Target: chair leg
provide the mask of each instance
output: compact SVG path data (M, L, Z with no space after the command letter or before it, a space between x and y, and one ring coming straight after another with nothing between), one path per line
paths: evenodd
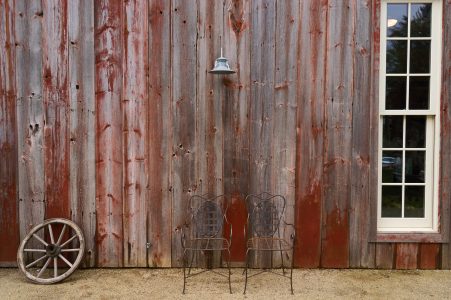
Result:
M279 240L279 246L281 259L282 267L283 275L285 275L285 270L284 263L283 254L281 242Z
M228 255L226 263L227 263L228 271L229 288L230 295L231 293L232 295L231 280L231 275L230 258L231 256L230 249L227 249Z
M188 275L191 274L191 270L194 258L194 252L196 251L192 250L191 251L191 259L189 264Z
M292 249L291 258L291 264L290 277L291 293L293 295L294 295L293 286L293 274L294 258L294 249Z
M184 278L183 285L183 289L182 293L185 294L186 284L186 266L187 262L186 253L186 249L183 254L182 262L183 268L183 274Z
M248 277L249 258L249 252L250 252L248 248L246 252L246 256L245 273L245 284L244 293L242 294L246 294L247 285Z

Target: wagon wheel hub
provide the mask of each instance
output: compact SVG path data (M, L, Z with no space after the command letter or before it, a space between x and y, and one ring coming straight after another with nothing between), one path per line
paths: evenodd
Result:
M56 257L60 254L61 250L61 247L55 244L48 244L46 247L46 255L50 257Z

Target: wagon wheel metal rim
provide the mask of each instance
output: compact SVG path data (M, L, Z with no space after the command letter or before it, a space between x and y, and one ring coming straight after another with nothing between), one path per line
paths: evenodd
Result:
M17 260L20 271L30 280L36 283L45 284L50 284L62 281L70 276L78 267L83 257L85 249L85 243L83 234L80 228L73 222L66 219L56 218L54 219L49 219L38 225L33 228L22 241L18 250L17 256ZM44 254L30 262L25 262L25 253L33 253ZM45 278L41 277L45 271L53 268L53 276L49 278ZM73 263L63 255L65 253L77 254ZM54 233L54 228L57 224L62 226L61 232L56 237ZM26 245L32 240L39 244L42 248L30 247ZM49 239L42 238L38 234L42 229L44 234L47 229ZM61 268L57 266L60 260L68 269L61 273ZM78 247L74 248L70 248L71 243L78 240ZM45 264L38 270L30 269L37 266L40 262ZM72 231L67 239L64 238L66 233L71 230Z

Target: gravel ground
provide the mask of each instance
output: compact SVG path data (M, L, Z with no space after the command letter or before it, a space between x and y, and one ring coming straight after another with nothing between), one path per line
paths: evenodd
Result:
M289 281L282 277L270 274L263 274L249 279L247 295L243 295L244 279L241 269L232 269L232 283L233 295L228 294L228 285L226 279L211 273L206 273L190 279L187 286L187 293L182 296L183 276L182 269L98 269L78 270L68 279L62 283L47 286L37 285L29 282L21 275L17 269L0 269L0 299L150 299L288 299L361 298L384 299L388 298L403 299L424 299L433 298L442 299L451 298L451 271L401 271L367 270L295 270L293 280L295 297L290 294Z

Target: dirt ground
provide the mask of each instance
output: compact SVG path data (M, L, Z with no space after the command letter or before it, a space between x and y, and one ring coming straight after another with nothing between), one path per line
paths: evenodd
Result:
M249 279L247 295L243 295L244 279L241 269L232 269L232 284L233 294L229 295L227 280L212 273L207 273L191 278L188 282L186 295L182 295L183 278L181 269L100 269L78 270L68 279L62 283L49 286L37 285L29 282L21 275L17 269L0 269L0 299L136 299L255 299L280 299L367 298L384 299L388 298L405 299L418 299L433 298L442 299L451 298L451 271L396 271L374 270L295 270L293 280L295 297L290 294L289 281L282 277L271 274L263 274Z

